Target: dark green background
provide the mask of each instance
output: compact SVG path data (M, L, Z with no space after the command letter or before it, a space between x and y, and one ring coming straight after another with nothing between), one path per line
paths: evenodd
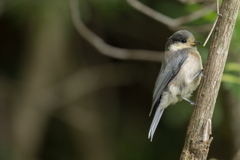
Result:
M192 109L191 105L184 101L168 108L163 114L152 143L147 139L148 131L152 118L148 116L150 109L154 84L160 68L161 63L156 62L114 59L103 55L78 34L71 21L69 4L67 0L6 0L2 2L0 20L0 130L0 159L6 160L15 159L22 159L18 155L25 155L25 151L18 148L22 146L21 142L17 142L16 136L21 135L14 130L15 117L26 103L32 108L46 100L32 103L28 93L41 93L57 84L59 88L54 94L56 99L52 105L54 109L50 111L43 110L37 111L40 117L45 117L44 127L36 132L41 134L37 148L30 160L34 158L42 160L74 160L78 159L93 160L178 160L184 144L186 132ZM174 32L165 25L156 21L134 9L124 0L79 0L79 7L83 20L87 27L103 39L106 43L120 48L152 50L157 51L164 51L166 41ZM209 158L215 158L219 160L228 160L232 159L240 143L236 139L236 132L239 132L240 126L236 126L232 117L236 107L239 107L239 67L238 69L240 46L240 16L238 16L230 47L227 65L235 64L235 66L225 71L223 75L231 75L224 79L220 89L212 121L214 138L210 148ZM142 0L141 2L159 12L173 18L189 14L208 5L204 1L196 4L183 3L173 0ZM93 70L101 75L91 90L87 90L84 95L77 95L72 101L65 103L66 88L61 88L61 83L76 73L83 76ZM214 23L216 16L215 10L213 12L199 19L184 25L193 26L199 26ZM209 32L203 32L199 30L190 30L198 41L204 42ZM210 41L204 48L201 44L198 48L204 63L208 53ZM88 81L74 84L75 87L88 85ZM44 76L38 76L44 71L49 73ZM34 134L34 128L29 128L30 133ZM196 92L194 92L192 99L195 100ZM59 61L57 57L66 57ZM26 122L32 121L26 117ZM49 54L43 54L47 50ZM40 71L42 64L44 69ZM27 122L24 128L28 128ZM38 123L36 123L35 127L38 128ZM42 83L47 79L51 80ZM42 62L37 63L42 58Z

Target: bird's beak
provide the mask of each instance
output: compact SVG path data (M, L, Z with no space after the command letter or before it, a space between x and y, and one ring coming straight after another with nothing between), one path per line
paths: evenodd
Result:
M200 44L203 43L199 41L195 41L190 44L193 46L195 46Z

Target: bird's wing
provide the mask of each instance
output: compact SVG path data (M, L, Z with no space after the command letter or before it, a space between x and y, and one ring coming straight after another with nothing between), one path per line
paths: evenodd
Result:
M189 51L186 49L182 49L184 50L180 50L173 52L166 52L165 55L160 71L155 84L154 92L153 97L153 101L149 116L150 116L155 105L156 107L160 102L161 96L164 90L170 81L176 76L184 62L185 62L188 56Z

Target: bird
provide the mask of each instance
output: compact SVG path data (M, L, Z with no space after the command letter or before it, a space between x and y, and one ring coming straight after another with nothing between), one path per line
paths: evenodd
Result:
M188 101L192 105L196 104L188 99L199 84L202 76L204 77L202 73L203 69L201 56L197 50L197 45L201 44L201 41L196 41L192 33L186 30L179 30L172 35L167 41L165 48L165 52L160 71L156 80L153 95L153 99L149 117L155 107L156 109L148 134L148 138L152 141L155 132L162 115L164 111L169 105L174 104L179 101L184 100Z

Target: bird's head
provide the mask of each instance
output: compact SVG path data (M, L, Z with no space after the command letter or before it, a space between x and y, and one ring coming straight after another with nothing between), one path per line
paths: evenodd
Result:
M175 32L168 40L166 44L166 51L174 51L183 49L188 48L196 48L196 44L197 45L202 43L198 41L195 41L195 39L193 35L188 31L184 30L180 30L180 31Z

